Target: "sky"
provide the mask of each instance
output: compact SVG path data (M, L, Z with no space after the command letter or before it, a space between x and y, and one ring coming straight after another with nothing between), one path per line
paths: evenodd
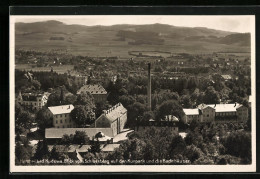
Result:
M235 32L239 32L243 33L250 32L252 27L252 16L244 16L240 15L234 16L221 16L223 15L215 16L207 16L203 15L199 16L194 16L160 15L148 15L144 16L136 15L98 15L92 16L94 15L78 16L67 16L61 15L63 16L15 16L15 22L23 22L27 23L34 22L51 20L55 20L60 21L66 24L77 24L90 26L101 25L110 26L108 25L123 24L152 24L156 23L167 24L176 26L193 27L203 27L220 30Z

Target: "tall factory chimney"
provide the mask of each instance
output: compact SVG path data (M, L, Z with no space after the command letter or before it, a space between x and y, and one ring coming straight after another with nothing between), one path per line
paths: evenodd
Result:
M147 99L148 105L148 109L151 110L151 65L152 64L148 63L148 85L147 89L148 101Z

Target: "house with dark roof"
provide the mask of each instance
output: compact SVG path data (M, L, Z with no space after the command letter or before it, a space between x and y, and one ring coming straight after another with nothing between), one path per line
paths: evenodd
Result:
M85 85L81 87L77 92L77 94L86 93L86 92L90 93L93 97L96 103L97 102L102 102L106 101L107 97L107 92L102 85Z
M114 136L119 133L122 132L127 121L127 109L120 103L119 103L107 110L104 110L102 114L95 120L95 127L100 128L111 128Z
M82 86L86 84L87 80L87 76L76 74L72 74L71 73L70 78L74 81L72 82L79 86Z
M20 91L16 98L16 101L21 105L34 110L38 110L40 109L47 104L47 100L48 100L49 93L31 93L22 93Z

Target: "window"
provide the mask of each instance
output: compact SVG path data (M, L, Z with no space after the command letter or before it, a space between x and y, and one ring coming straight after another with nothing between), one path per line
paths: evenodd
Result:
M62 114L59 116L62 117Z
M58 120L56 120L56 124L58 124Z
M67 116L65 113L65 118Z
M206 116L209 117L209 114Z
M62 120L60 120L60 123L62 123Z

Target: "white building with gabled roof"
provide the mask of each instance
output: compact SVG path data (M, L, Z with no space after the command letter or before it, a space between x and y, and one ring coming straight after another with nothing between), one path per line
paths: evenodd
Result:
M183 110L185 114L185 118L184 118L186 123L190 123L193 119L194 120L200 121L199 109L183 109Z
M122 132L127 121L127 109L120 103L119 103L107 110L104 110L102 114L96 119L95 123L95 127L100 128L111 128L113 132L114 136L115 135L121 132Z
M66 105L56 106L48 107L50 114L53 119L53 126L56 128L71 128L75 126L74 122L73 121L70 116L71 111L74 109L74 106L70 104L71 105Z
M189 123L193 120L195 119L199 122L214 122L212 121L219 122L226 122L230 121L237 122L246 122L248 119L248 108L238 103L234 103L230 104L202 104L198 105L198 107L194 109L183 109L185 116L186 122Z

